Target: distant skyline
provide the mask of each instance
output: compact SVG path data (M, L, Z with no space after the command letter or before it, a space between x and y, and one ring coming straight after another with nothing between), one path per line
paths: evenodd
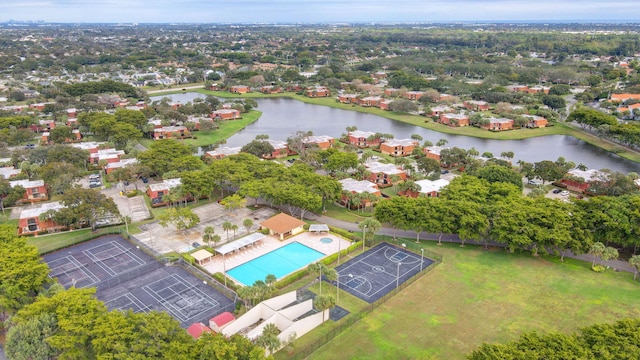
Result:
M479 1L467 0L353 0L349 1L321 0L0 0L0 21L14 20L18 21L39 20L50 22L89 23L93 22L112 23L248 23L264 22L269 23L356 22L405 22L510 21L554 22L563 21L594 22L600 21L613 22L640 22L640 3L636 0L483 0Z

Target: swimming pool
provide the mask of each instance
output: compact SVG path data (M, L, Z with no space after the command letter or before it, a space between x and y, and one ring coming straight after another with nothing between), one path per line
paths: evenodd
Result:
M311 263L323 257L324 254L302 244L297 242L293 242L261 256L248 262L228 270L227 274L244 285L252 285L255 281L260 280L264 281L268 274L274 274L278 280L286 275L306 266Z

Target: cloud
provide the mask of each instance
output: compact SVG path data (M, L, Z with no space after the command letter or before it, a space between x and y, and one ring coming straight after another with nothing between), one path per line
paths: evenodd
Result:
M354 0L348 1L334 0L182 0L40 0L12 1L0 0L0 20L14 19L77 22L319 22L342 21L473 21L488 20L594 20L598 19L611 20L630 18L632 14L637 13L638 4L637 0L598 1L594 0L491 0L478 1L466 0Z

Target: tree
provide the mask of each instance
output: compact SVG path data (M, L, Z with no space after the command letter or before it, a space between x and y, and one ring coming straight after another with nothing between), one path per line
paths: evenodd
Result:
M166 211L158 216L159 223L162 227L166 227L170 224L173 224L176 228L178 232L183 232L183 231L194 227L200 222L200 218L189 208L183 207L181 208L171 208Z
M48 276L49 270L47 265L41 261L36 247L26 243L26 238L15 236L15 227L10 225L0 225L0 278L5 280L0 282L0 321L4 321L8 316L13 314L23 306L32 302L37 294L46 285L52 282Z
M546 105L555 110L565 108L566 104L565 100L562 96L554 95L544 95L542 99L543 104Z
M325 320L325 310L329 309L335 306L336 305L335 300L331 295L320 295L316 296L313 302L315 308L322 312L323 314L323 323Z
M204 229L203 233L202 238L205 243L211 247L211 242L213 242L213 237L215 234L215 228L212 226L206 226Z
M436 142L436 146L442 147L445 146L448 142L448 140L446 139L441 139Z
M188 170L196 170L202 167L203 163L200 159L192 155L193 152L190 146L174 140L159 140L151 143L149 150L139 153L137 157L140 164L148 167L152 173L160 176L164 173L171 170L187 171Z
M59 144L63 144L64 143L68 140L72 139L72 129L66 126L57 126L51 130L50 133L50 140L55 143Z
M599 242L594 242L589 250L589 253L593 255L594 256L593 258L592 267L595 267L596 259L604 254L606 247L603 243Z
M113 199L100 192L90 189L86 189L78 187L74 187L67 190L62 196L61 202L64 207L58 210L53 216L54 221L59 224L75 225L76 227L80 227L87 222L93 230L97 220L110 217L120 217L120 213Z
M241 152L245 152L253 155L257 157L261 158L265 155L272 154L276 149L268 142L260 140L253 140L241 148Z
M548 160L544 160L539 162L534 163L534 174L538 177L544 181L550 182L555 181L561 179L565 175L566 171L560 166L558 164Z
M362 230L364 237L366 234L366 238L371 239L373 244L373 239L376 233L381 230L382 226L380 222L372 218L368 218L358 224L359 229ZM364 248L364 243L363 244L363 250ZM363 241L364 242L364 238Z
M263 329L262 333L256 340L256 344L267 349L271 353L275 352L281 345L278 335L280 331L274 323L270 323L265 325Z
M252 219L248 218L247 218L243 220L243 225L246 229L247 233L250 233L250 231L253 225L254 224Z
M228 221L224 221L222 225L224 231L226 231L227 235L227 243L229 240L229 231L231 231L233 226L234 225L230 222Z
M638 279L637 278L638 270L640 270L640 255L633 255L629 260L629 265L633 267L635 271L634 272L634 280Z
M228 196L221 200L220 199L220 204L224 206L225 210L233 212L238 209L242 208L246 203L246 199L242 196L238 194L235 194Z
M495 165L489 165L481 168L475 172L475 176L479 178L487 180L490 183L499 182L503 182L510 183L515 185L521 189L523 188L522 177L521 175L511 168Z

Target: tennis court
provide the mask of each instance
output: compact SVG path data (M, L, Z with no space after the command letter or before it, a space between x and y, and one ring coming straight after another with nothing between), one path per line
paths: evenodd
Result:
M208 285L181 267L177 266L165 266L123 238L116 236L106 236L43 256L51 268L50 277L56 279L66 288L73 287L97 287L96 296L105 303L110 310L116 309L125 310L130 309L136 312L148 312L152 310L165 311L180 322L184 328L195 322L207 323L210 318L225 311L233 311L235 302Z
M337 285L343 290L365 301L372 303L393 290L399 285L431 265L434 261L400 247L384 242L335 268L338 273L338 280L333 282L333 285Z

